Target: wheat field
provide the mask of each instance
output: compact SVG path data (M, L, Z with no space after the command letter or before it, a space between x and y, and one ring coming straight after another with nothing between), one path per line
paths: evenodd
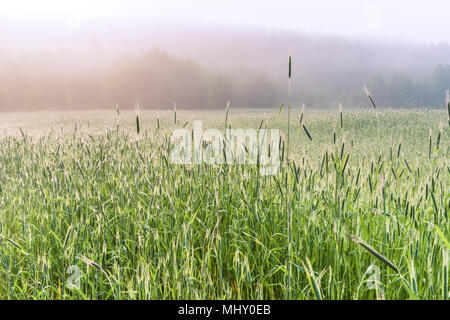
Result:
M450 130L445 110L378 110L369 109L317 110L296 108L285 110L179 111L141 111L109 110L63 112L3 113L0 122L0 299L448 299L450 184L449 142ZM174 128L192 128L192 120L202 120L204 127L224 129L226 124L234 128L276 128L281 130L281 164L276 176L260 176L257 165L178 165L170 162L171 133Z

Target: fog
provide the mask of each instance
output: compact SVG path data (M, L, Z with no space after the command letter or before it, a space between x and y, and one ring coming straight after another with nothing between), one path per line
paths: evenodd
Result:
M171 108L175 101L180 108L205 109L223 108L230 99L233 106L245 108L268 108L278 106L287 99L287 60L290 53L293 59L292 102L297 105L305 103L312 107L334 107L340 102L352 107L363 107L368 104L361 87L368 86L379 107L440 107L450 84L450 30L446 15L448 4L444 1L364 1L348 0L344 2L322 0L311 3L304 1L172 1L11 1L0 0L0 110L33 110L48 109L109 108L114 102L131 109L138 102L142 108L157 109Z

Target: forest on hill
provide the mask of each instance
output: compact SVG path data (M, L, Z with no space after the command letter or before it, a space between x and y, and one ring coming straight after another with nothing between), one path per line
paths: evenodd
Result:
M234 107L251 108L269 108L278 106L287 99L287 59L290 49L293 57L292 103L299 105L303 102L312 107L333 108L340 102L349 107L362 107L368 103L362 88L367 85L379 107L400 108L438 108L442 106L446 89L450 88L450 48L449 44L425 45L349 39L329 36L315 36L282 32L268 32L258 29L245 30L219 29L201 33L196 28L179 31L168 29L163 32L137 32L133 44L128 37L114 39L104 34L72 40L88 51L69 51L53 46L47 50L33 51L31 47L21 51L5 50L0 54L0 110L70 109L83 108L106 108L117 102L122 108L132 108L137 102L145 109L158 109L171 108L175 102L180 108L193 109L212 109L223 108L231 100ZM119 42L122 48L134 48L128 50L115 48ZM6 44L13 42L0 38Z

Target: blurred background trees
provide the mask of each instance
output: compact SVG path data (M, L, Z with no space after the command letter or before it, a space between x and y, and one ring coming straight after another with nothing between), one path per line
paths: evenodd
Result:
M306 103L309 107L335 108L340 101L347 107L363 107L369 104L361 88L366 84L379 107L402 108L442 108L446 89L450 89L450 45L412 47L402 44L371 44L334 37L313 37L280 33L269 37L257 32L243 32L234 34L230 31L222 36L217 32L206 45L187 36L179 38L179 48L168 40L164 43L170 51L157 49L130 51L108 55L89 51L80 53L52 50L22 54L0 54L0 111L48 109L92 109L107 108L117 102L121 108L132 108L138 101L143 109L172 109L175 101L179 109L223 109L229 99L235 108L276 108L287 99L287 47L293 45L292 103L294 107Z

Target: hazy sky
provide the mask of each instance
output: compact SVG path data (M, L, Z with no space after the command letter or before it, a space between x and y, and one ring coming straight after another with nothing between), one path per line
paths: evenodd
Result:
M82 29L95 23L101 25L113 24L118 22L134 24L142 22L172 24L176 25L187 24L242 25L264 27L269 31L278 29L314 33L325 33L352 36L368 36L383 37L421 42L450 42L450 2L446 0L318 0L311 1L297 0L170 0L59 0L0 0L0 32L4 33L17 28L31 32L38 27L55 28Z

